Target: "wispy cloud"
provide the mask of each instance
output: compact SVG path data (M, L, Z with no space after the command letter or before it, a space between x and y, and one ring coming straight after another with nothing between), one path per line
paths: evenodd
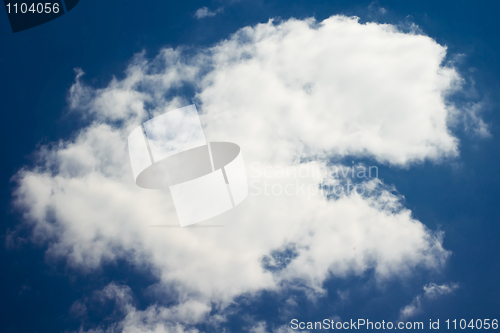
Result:
M221 7L213 11L208 8L204 6L204 7L199 8L194 14L195 17L199 19L207 17L212 17L218 14L219 13L223 12L223 7Z
M423 304L421 303L425 300L432 300L445 295L450 294L460 286L456 283L454 283L439 285L431 283L423 287L424 291L423 293L415 297L411 303L404 307L400 311L400 320L405 320L418 314L422 312Z

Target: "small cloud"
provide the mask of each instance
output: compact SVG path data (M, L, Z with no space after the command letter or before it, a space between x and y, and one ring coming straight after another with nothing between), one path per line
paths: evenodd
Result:
M31 290L31 286L24 284L21 286L21 290L19 291L19 295L23 295L28 294Z
M421 296L418 296L414 298L414 299L411 303L400 310L400 319L406 319L412 317L421 311Z
M250 331L252 333L267 333L266 328L266 323L263 321L261 321L251 328Z
M422 311L422 300L426 299L428 300L432 300L437 298L451 293L458 288L458 284L454 283L439 285L433 283L423 286L424 293L415 297L411 303L404 307L400 311L400 320L407 319L414 316Z
M86 316L87 314L87 309L86 305L82 302L78 300L71 305L71 306L69 311L71 315L77 318L82 318Z
M339 297L342 302L346 302L349 301L350 297L350 295L349 290L337 290L337 293Z
M368 7L369 12L373 15L377 15L381 16L386 14L387 12L387 10L385 8L381 7L378 1L373 1Z
M19 235L19 231L14 231L8 228L7 228L6 232L4 236L4 245L7 250L14 250L19 248L28 242L28 239L24 238Z
M463 121L466 132L471 132L476 135L480 137L485 138L492 137L490 132L489 127L480 116L480 114L483 109L483 103L479 102L477 103L469 103L469 105L463 108L464 112L463 113Z
M456 283L437 285L433 283L431 283L425 286L424 287L424 297L431 299L434 299L440 296L452 293L454 290L458 288L458 284Z
M204 6L204 7L199 8L195 13L194 15L197 19L201 19L207 17L212 17L223 11L223 7L221 7L217 9L214 11L212 11L208 8Z

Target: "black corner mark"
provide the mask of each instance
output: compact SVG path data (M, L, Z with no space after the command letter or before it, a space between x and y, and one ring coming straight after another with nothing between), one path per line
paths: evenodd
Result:
M64 4L66 5L66 10L68 11L74 8L79 1L80 0L65 0L64 3L60 0L30 1L22 0L18 1L4 0L4 3L13 33L32 28L50 21L65 14Z

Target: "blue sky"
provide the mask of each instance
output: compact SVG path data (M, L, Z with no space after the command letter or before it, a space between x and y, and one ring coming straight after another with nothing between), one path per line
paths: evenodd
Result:
M358 274L330 275L321 282L325 292L314 301L307 297L308 284L283 289L263 288L254 294L251 288L233 297L233 302L222 308L214 306L207 316L223 315L227 320L215 326L204 319L188 327L210 332L244 332L261 322L270 333L289 323L284 318L314 321L337 316L343 320L367 318L373 321L396 321L403 307L413 304L419 308L410 321L424 321L454 319L500 319L498 276L500 271L498 234L499 165L498 96L500 70L497 57L499 46L497 7L493 2L472 3L467 2L399 1L358 2L344 1L313 1L149 2L98 1L83 0L70 13L41 26L15 34L11 34L6 13L0 15L0 71L2 123L2 158L0 164L2 180L2 246L0 252L2 266L0 326L2 332L59 332L119 328L126 314L121 307L122 298L106 296L106 286L122 286L129 294L135 311L144 311L155 303L167 309L177 304L176 293L161 283L155 261L140 264L125 255L102 261L97 267L73 266L64 255L54 256L46 251L58 239L48 238L38 242L33 233L33 224L24 223L23 210L13 207L13 192L19 184L13 177L24 167L31 169L41 160L34 155L41 145L60 140L75 140L77 131L87 127L94 119L72 111L68 104L69 90L75 82L75 68L81 68L85 73L81 80L91 90L108 87L114 76L118 81L127 79L125 71L135 53L145 51L145 58L151 60L165 47L182 48L186 58L193 56L228 38L241 28L267 22L273 17L279 25L293 17L300 20L313 17L319 22L333 15L359 16L361 23L372 22L406 25L407 30L411 22L438 44L447 46L445 62L449 61L464 80L464 86L448 99L460 110L466 110L471 102L480 105L480 116L489 129L490 136L477 135L466 120L448 128L458 140L459 156L434 160L425 158L414 163L398 163L390 158L384 161L374 155L345 154L341 157L331 156L332 161L348 164L352 161L379 166L379 176L385 185L395 187L403 206L411 211L411 216L433 231L444 231L442 246L451 253L441 268L429 269L417 265L407 274L377 278L376 268L371 267ZM438 286L459 286L434 297L423 290L432 283ZM215 16L196 18L194 13L203 6L214 12L223 7ZM189 86L173 92L192 100L193 92ZM286 302L291 299L296 303L283 315Z

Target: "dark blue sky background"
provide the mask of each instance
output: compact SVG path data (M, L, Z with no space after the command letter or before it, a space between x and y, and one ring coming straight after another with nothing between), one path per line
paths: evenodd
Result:
M406 170L380 166L379 176L388 184L394 184L417 219L433 230L439 229L445 232L444 247L454 253L441 273L424 272L407 279L396 279L376 287L371 272L356 278L327 280L329 295L314 307L297 291L301 318L309 320L320 319L336 314L344 319L359 318L394 320L402 305L410 303L414 296L422 292L422 286L431 281L436 283L457 282L461 286L455 293L425 305L424 312L414 320L500 318L500 213L499 139L500 43L500 3L492 1L380 1L373 4L389 11L382 18L369 8L371 1L256 1L242 1L235 3L192 1L164 1L82 0L71 12L47 24L14 34L10 30L6 13L0 9L0 135L1 229L2 240L19 225L20 217L11 207L12 177L22 166L31 164L31 155L37 144L67 138L79 127L79 120L65 114L67 92L74 80L73 68L80 67L86 72L85 79L97 87L106 85L113 75L121 75L132 55L143 50L152 58L161 47L185 45L196 47L207 46L227 37L241 27L267 21L271 18L302 18L314 16L318 21L335 14L357 15L364 21L376 20L391 23L408 20L420 26L425 33L449 48L449 54L465 54L458 68L466 78L474 80L479 99L487 101L483 117L490 126L492 138L477 138L459 127L452 129L460 141L460 158L452 164L423 163ZM80 321L68 313L73 302L114 280L128 284L136 295L139 309L163 300L145 291L155 281L151 274L120 262L105 267L97 273L83 275L67 269L63 263L46 263L43 248L18 239L15 246L0 246L0 332L57 332L79 328ZM257 319L280 325L278 306L285 300L279 295L265 292L260 298L235 305L227 327L237 332L242 324L242 314L251 314ZM224 12L199 21L192 14L203 5L215 9L224 5ZM111 306L89 310L89 324L97 324L113 311ZM351 297L350 303L341 304L336 290L348 290ZM27 238L29 229L19 233Z

